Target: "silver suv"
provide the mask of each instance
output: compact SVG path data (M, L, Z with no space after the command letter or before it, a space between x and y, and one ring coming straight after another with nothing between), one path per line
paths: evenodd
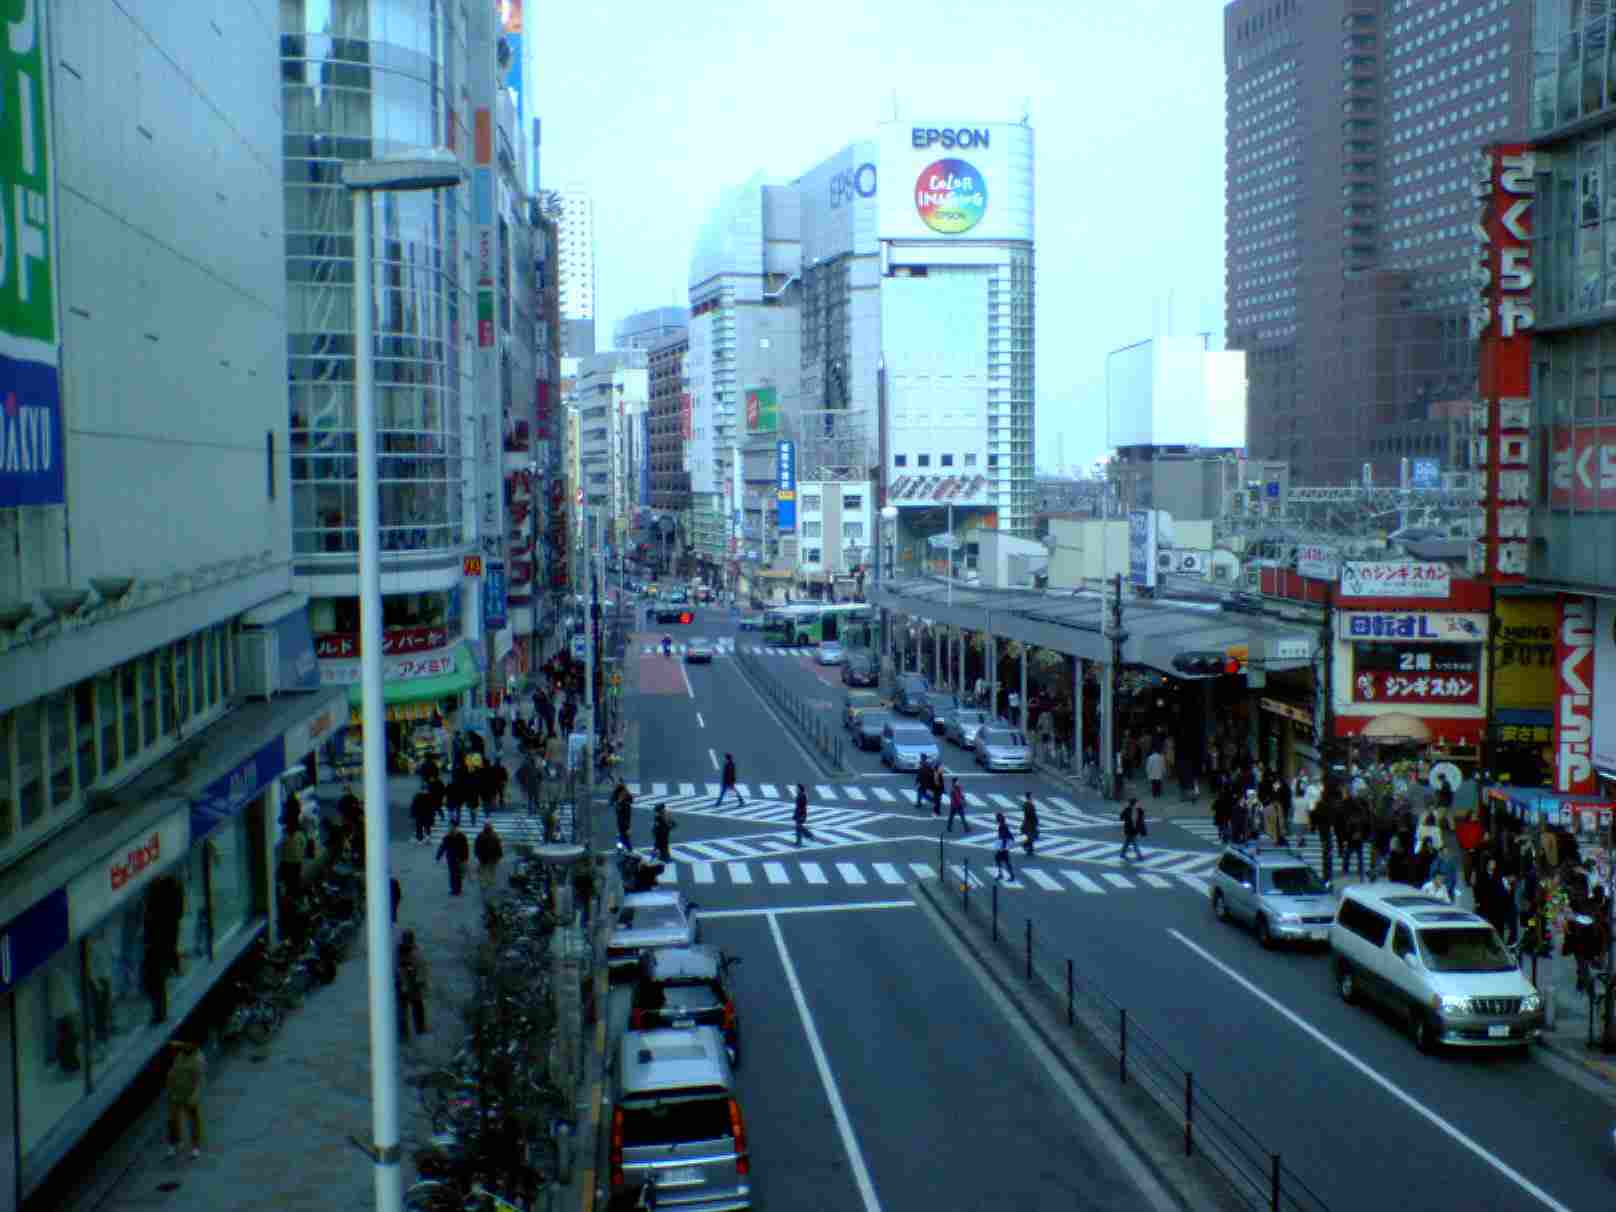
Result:
M1285 848L1264 849L1251 844L1227 847L1212 874L1210 895L1213 914L1221 921L1250 924L1264 947L1272 947L1279 941L1328 943L1336 902L1329 888L1297 853Z
M681 1209L685 1212L739 1212L752 1206L746 1134L722 1037L714 1027L625 1032L617 1055L616 1092L610 1139L610 1180L614 1201L633 1196L646 1182L654 1185L656 1206Z

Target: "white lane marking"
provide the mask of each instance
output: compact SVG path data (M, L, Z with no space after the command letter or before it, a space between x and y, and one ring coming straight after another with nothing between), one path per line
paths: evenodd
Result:
M776 915L787 915L886 909L915 908L915 902L911 900L860 902L793 907L757 908L708 911L702 910L697 911L703 919L719 919L765 917L772 917Z
M696 716L699 727L705 728L705 723L701 712L697 711Z
M720 784L710 783L705 783L705 794L712 797L716 800L721 793Z
M892 863L876 862L872 866L877 875L884 883L894 885L904 883L904 878Z
M1144 883L1150 886L1158 888L1168 888L1173 886L1170 880L1157 875L1146 873L1141 873L1139 877Z
M664 870L658 878L666 880L669 884L673 884L677 882L679 877L679 864L675 862L669 862L664 864Z
M994 793L987 796L997 808L1009 810L1017 807L1016 801L1009 797L1002 794Z
M710 862L691 862L693 879L696 884L714 884L714 865Z
M742 862L730 862L726 864L731 883L739 885L748 885L752 883L750 872L746 863Z
M823 870L818 863L804 862L800 864L806 883L816 885L824 885L828 883L828 879Z
M765 876L770 884L789 884L789 876L783 863L776 862L766 862L762 864Z
M669 794L668 789L668 784L665 782L654 782L651 786L651 794L655 797L665 797Z
M721 766L717 757L716 752L713 748L709 748L709 754L710 760L715 771L719 771Z
M694 796L696 793L695 784L682 781L679 785L679 794L682 796Z
M1174 928L1166 932L1301 1031L1328 1049L1339 1058L1465 1149L1555 1212L1572 1212L1569 1208L1465 1134L1441 1116L1428 1108L1325 1034Z
M1021 875L1046 890L1059 891L1063 889L1059 882L1040 870L1035 869L1023 868Z
M641 784L637 782L625 782L625 785L631 794L637 796L641 794Z
M912 862L909 865L911 870L918 878L925 879L932 879L937 878L937 872L926 863Z
M847 1112L829 1065L828 1059L807 1004L803 991L776 917L771 915L768 919L770 928L790 991L800 1019L846 1153L865 1212L881 1212L881 1206Z
M719 846L708 843L696 842L687 842L682 845L682 849L700 856L705 859L721 859L727 857L727 852Z
M866 797L863 791L856 787L850 786L844 788L845 793L849 799L860 802L864 801Z
M1106 881L1119 888L1132 888L1133 886L1131 882L1123 876L1118 874L1108 872L1103 874L1103 877Z
M688 677L686 662L681 661L678 666L680 670L682 679L685 685L689 699L694 700L694 694L693 687Z
M834 789L827 785L815 785L816 794L823 800L834 800L837 798Z
M775 784L768 783L760 784L762 798L773 799L779 798L778 789Z
M868 883L856 864L848 862L839 862L834 865L846 884L852 885L861 885Z
M989 806L988 801L982 797L972 792L966 792L965 797L967 804L972 807L980 809L985 808Z
M1105 890L1087 876L1079 872L1067 870L1061 873L1081 890L1087 893L1103 894Z
M1068 800L1062 797L1050 797L1049 802L1059 809L1066 811L1077 811L1074 805Z
M880 787L870 789L876 800L887 803L895 802L896 798L893 794Z
M1203 895L1209 895L1209 886L1206 881L1195 876L1181 875L1177 877L1185 884L1195 891Z

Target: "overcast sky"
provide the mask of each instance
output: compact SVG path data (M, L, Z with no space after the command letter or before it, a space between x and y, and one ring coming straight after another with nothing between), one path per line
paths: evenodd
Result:
M1087 464L1105 453L1104 374L1107 351L1161 333L1223 332L1223 125L1222 0L1000 0L993 4L940 0L924 5L871 0L717 0L698 7L625 0L603 5L526 2L525 35L536 55L537 115L543 120L542 188L581 183L594 193L597 229L597 343L604 348L619 317L642 308L688 301L687 263L696 231L722 189L759 172L790 180L891 116L895 95L900 116L955 121L1018 120L1025 109L1036 134L1038 465Z

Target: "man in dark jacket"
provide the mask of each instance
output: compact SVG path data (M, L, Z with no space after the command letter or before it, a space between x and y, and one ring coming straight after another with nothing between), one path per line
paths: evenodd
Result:
M485 819L484 826L476 841L475 854L479 864L479 881L485 893L493 891L496 885L498 866L503 856L503 848L501 840L495 831L492 821Z
M808 812L808 799L806 785L799 783L796 792L794 807L793 820L795 831L795 845L801 848L805 836L812 839L813 835L807 826Z
M415 839L417 843L427 843L435 818L435 801L432 792L426 787L422 787L413 797L411 805L411 815L415 831Z
M460 831L458 820L451 817L450 828L440 843L434 859L446 859L448 864L451 896L461 896L464 869L470 857L470 846L464 834Z
M1137 798L1130 798L1120 814L1124 835L1124 841L1119 857L1124 859L1128 857L1128 849L1133 848L1135 857L1142 860L1143 855L1138 842L1139 837L1146 835L1145 812Z
M672 862L669 848L672 829L675 823L668 817L666 804L659 804L655 811L652 830L655 853L662 862Z
M614 806L619 842L627 849L632 849L632 843L630 838L633 798L623 782L619 780L612 793L611 799Z
M733 791L739 806L744 807L745 802L738 789L736 780L737 776L736 767L732 754L725 752L721 778L721 789L713 807L721 806L726 794Z
M542 780L536 763L531 752L525 752L516 773L516 780L526 800L527 813L530 818L536 814L541 791Z

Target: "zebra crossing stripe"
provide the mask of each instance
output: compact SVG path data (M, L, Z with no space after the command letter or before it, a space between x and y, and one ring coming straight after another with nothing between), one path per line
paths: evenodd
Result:
M772 884L784 884L789 883L789 877L783 864L776 862L765 862L762 866L768 882Z
M1114 886L1121 888L1133 888L1132 884L1128 879L1121 875L1115 873L1107 872L1102 874L1103 878Z
M926 863L911 862L909 866L911 870L918 878L925 879L932 879L937 878L937 872Z
M728 862L727 868L732 883L740 885L748 885L752 883L751 875L746 863L738 862Z
M968 806L980 809L988 807L987 801L980 796L972 792L965 792L965 799Z
M1008 810L1013 809L1017 806L1015 801L1009 797L1002 794L992 793L988 797L997 808Z
M823 870L818 863L805 862L800 865L805 881L812 885L827 885L828 880Z
M1075 805L1066 799L1061 797L1051 797L1049 802L1057 808L1064 811L1078 811Z
M846 883L852 885L864 885L867 881L854 863L841 862L836 864L836 869Z
M1203 880L1195 876L1183 875L1178 875L1179 880L1188 886L1193 890L1203 895L1209 895L1209 885Z
M815 791L819 798L826 800L833 800L837 798L833 788L826 785L815 785Z
M1027 868L1023 868L1022 873L1023 877L1030 880L1045 890L1054 891L1061 891L1062 887L1059 882L1040 870Z
M774 784L766 783L760 785L760 790L764 798L773 799L779 798L777 786Z
M688 796L692 797L696 795L696 789L694 784L689 782L681 782L679 785L679 794L682 796Z
M897 801L892 793L881 787L873 787L870 791L878 801L885 803L891 803Z
M1083 873L1068 870L1061 873L1081 891L1088 893L1103 894L1104 889Z
M686 842L681 845L680 849L700 856L705 859L721 859L729 857L729 853L718 846L709 843L691 842Z
M1173 886L1171 881L1160 876L1148 873L1141 873L1139 877L1143 882L1149 886L1159 888L1168 888Z
M856 787L848 786L844 790L849 799L860 802L864 801L866 797L863 791Z
M696 884L711 884L715 882L713 863L707 862L693 862L691 866L693 879Z
M712 797L716 800L721 793L721 789L719 784L709 782L704 784L705 790L705 794Z
M641 793L641 784L638 782L625 782L625 786L632 795L639 796Z
M669 795L669 786L667 782L654 782L651 786L651 792L654 797L662 798Z
M904 882L903 877L893 864L882 862L873 863L873 868L879 878L885 883L891 885L898 885Z
M1164 851L1151 854L1140 862L1140 866L1147 868L1166 868L1183 860L1183 854L1176 852Z
M983 881L962 864L952 868L952 874L954 878L961 880L972 886L983 887Z
M664 865L664 871L659 878L665 879L670 886L678 882L679 874L678 868L679 864L675 862L669 862Z

